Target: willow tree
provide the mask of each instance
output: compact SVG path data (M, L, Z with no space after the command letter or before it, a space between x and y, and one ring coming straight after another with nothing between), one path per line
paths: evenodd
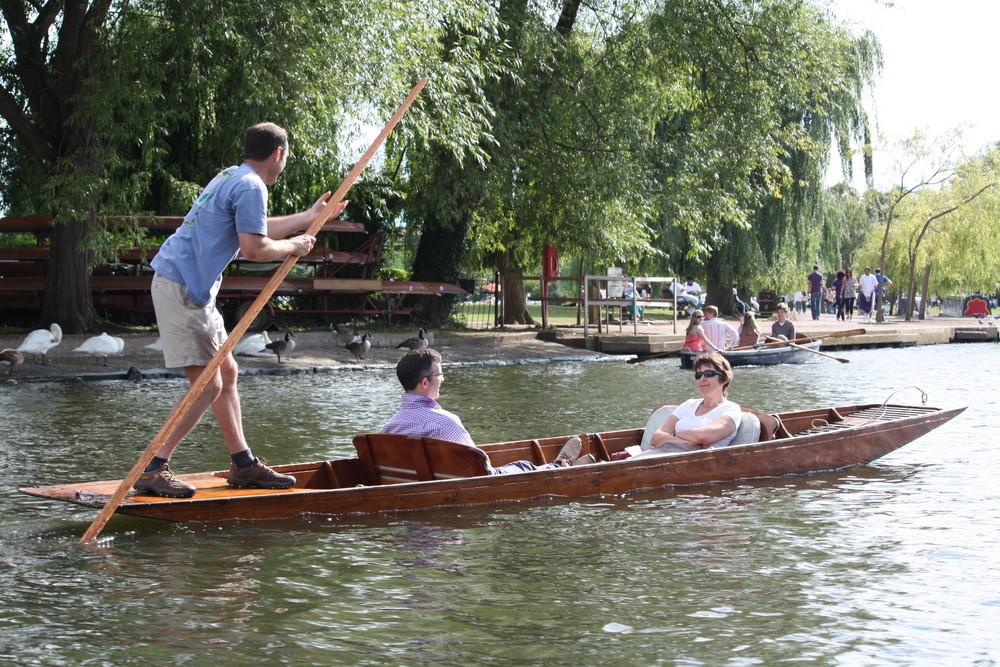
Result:
M477 79L491 75L484 58L442 61L443 35L491 36L493 13L468 0L322 2L311 0L264 3L248 0L203 3L190 0L54 0L42 3L0 0L5 30L0 41L0 113L6 123L1 157L6 206L13 213L49 213L55 216L49 277L41 319L60 322L68 333L94 329L98 323L91 299L90 268L105 231L99 221L104 214L184 213L194 192L220 168L241 160L244 128L265 118L288 128L294 156L272 194L272 210L282 212L311 203L320 192L334 188L359 154L370 125L380 126L420 75L430 73L433 82L390 141L385 165L398 165L411 139L437 140L450 148L475 142L482 131L475 106ZM483 50L473 45L465 50L478 55Z
M748 274L743 265L769 265L792 224L805 236L811 224L809 192L820 192L826 157L834 137L853 139L867 131L860 95L877 63L877 51L869 37L856 38L832 25L819 11L799 2L754 3L689 0L634 5L564 0L553 13L525 0L500 1L504 43L510 47L509 74L486 91L496 114L485 148L489 157L485 165L449 164L429 159L423 169L450 175L442 191L466 194L449 212L455 219L452 248L466 248L465 229L479 248L491 252L514 284L525 266L536 266L542 244L554 243L564 252L584 254L598 261L684 268L710 265L710 284L721 285ZM507 296L506 313L511 320L526 319L523 304ZM439 243L441 237L423 220L426 243ZM417 191L415 198L441 199L437 193Z
M13 179L27 178L22 186L39 190L39 196L15 195L13 201L47 202L44 212L56 217L63 223L53 228L45 301L41 315L42 324L58 321L67 333L86 331L98 318L91 299L88 255L80 250L93 227L97 204L90 192L100 184L102 166L107 160L107 143L100 134L100 109L89 103L97 91L102 73L109 63L101 34L112 14L112 1L53 0L37 5L18 0L0 1L5 30L0 39L0 115L6 123L3 160L18 172Z
M993 244L982 243L982 239L990 237L999 198L995 190L1000 178L997 162L998 152L994 150L988 154L964 162L956 166L953 176L937 188L922 188L899 200L893 210L893 229L885 243L885 264L882 271L897 276L896 291L905 295L907 304L914 304L917 291L928 295L933 277L935 287L963 287L972 291L994 286L996 273L1000 265ZM913 307L907 307L904 316L907 322L912 319ZM926 298L921 302L920 317L924 317L926 302Z
M845 228L837 217L829 215L831 201L825 195L825 179L832 146L836 146L846 171L851 171L851 144L858 141L869 144L871 132L864 106L864 94L882 63L878 43L871 34L854 35L811 6L800 3L774 3L733 23L744 27L741 39L736 40L728 56L742 64L733 75L734 90L754 91L756 97L725 111L732 94L718 96L725 113L736 115L745 141L735 148L745 172L733 175L750 183L742 192L733 188L735 215L724 219L725 226L719 237L725 240L714 248L707 263L708 289L711 294L728 294L729 285L743 281L777 289L804 281L805 271L793 276L796 268L818 263L837 267ZM870 153L865 151L866 178L871 179Z

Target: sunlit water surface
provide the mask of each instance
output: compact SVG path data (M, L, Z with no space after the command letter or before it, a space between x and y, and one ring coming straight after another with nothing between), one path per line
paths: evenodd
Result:
M44 384L0 384L0 662L47 665L384 665L776 665L994 665L1000 658L1000 501L996 489L1000 346L979 344L844 352L848 365L821 358L801 366L739 370L731 395L739 403L766 411L874 401L917 402L925 391L932 406L970 405L957 420L871 465L828 474L682 489L572 503L456 510L392 517L173 525L115 517L96 546L76 544L96 512L17 494L18 487L123 476L186 389L180 382ZM446 368L443 405L460 414L478 442L641 426L654 405L693 396L693 380L674 359L633 365L613 361ZM247 435L257 453L276 463L349 455L354 433L378 430L398 406L398 384L391 369L241 379ZM207 418L177 452L171 465L181 472L229 466L213 420Z

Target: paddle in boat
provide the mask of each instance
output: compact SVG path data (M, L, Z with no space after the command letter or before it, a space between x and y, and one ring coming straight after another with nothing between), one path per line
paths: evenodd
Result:
M744 366L760 366L782 364L797 364L806 362L814 357L814 353L819 350L822 341L817 339L791 345L765 345L743 349L726 350L721 353L733 367ZM694 359L704 353L684 349L679 352L682 369L692 369Z
M827 333L821 336L811 337L798 337L792 340L778 339L766 335L759 345L733 348L722 352L732 366L769 365L788 363L802 363L812 355L830 358L843 363L849 363L847 359L838 357L818 351L823 339L843 338L864 335L867 331L862 328ZM682 368L691 369L695 357L702 353L682 349L678 352L673 351L661 352L643 355L628 359L627 363L634 364L667 357L680 356Z
M227 486L228 470L178 475L198 489L193 497L182 499L130 494L115 508L119 514L177 522L275 519L309 515L351 515L405 512L463 506L486 506L545 499L572 499L624 494L644 490L829 471L869 462L907 444L954 418L966 408L947 409L893 404L867 404L812 409L775 414L744 410L736 444L721 448L611 460L612 455L627 448L643 447L643 441L662 423L664 410L655 412L645 430L641 428L581 435L586 453L594 454L598 463L504 475L487 474L487 459L496 467L523 458L539 463L551 460L568 437L564 436L487 444L479 449L437 439L381 434L358 435L354 439L357 456L317 462L274 466L277 471L297 477L294 487L281 490L240 489ZM19 489L23 493L97 509L105 506L122 480L113 480Z

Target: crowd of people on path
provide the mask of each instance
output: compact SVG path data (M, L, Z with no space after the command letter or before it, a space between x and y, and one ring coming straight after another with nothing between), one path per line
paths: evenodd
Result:
M807 302L813 320L818 320L823 312L834 315L838 321L850 321L854 320L855 308L864 323L869 323L877 319L877 300L879 290L884 299L893 281L876 268L873 274L871 267L866 266L862 275L855 276L853 269L849 267L837 271L833 280L828 280L820 271L818 265L814 265L813 270L807 277L808 296L800 291L789 297L796 312L800 314L805 313Z

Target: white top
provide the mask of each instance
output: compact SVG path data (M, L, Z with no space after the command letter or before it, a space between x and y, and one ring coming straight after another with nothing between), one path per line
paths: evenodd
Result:
M860 292L866 296L866 298L870 298L874 293L878 283L876 276L872 274L862 274L858 279L858 281Z
M727 437L713 444L710 448L726 447L735 438L736 432L741 420L741 409L739 405L727 399L711 410L701 415L696 414L697 409L702 402L702 398L688 399L676 409L673 414L678 420L675 426L675 434L701 427L710 425L722 416L730 417L734 425L734 431Z

